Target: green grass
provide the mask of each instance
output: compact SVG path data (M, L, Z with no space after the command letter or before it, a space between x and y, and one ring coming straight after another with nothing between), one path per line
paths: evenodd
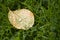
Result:
M60 0L19 0L21 1L17 0L0 0L0 40L60 40ZM25 8L31 10L34 14L35 19L35 23L32 28L31 28L28 30L19 30L15 28L13 28L13 27L10 23L8 19L8 12L9 12L8 8L13 11L19 9Z

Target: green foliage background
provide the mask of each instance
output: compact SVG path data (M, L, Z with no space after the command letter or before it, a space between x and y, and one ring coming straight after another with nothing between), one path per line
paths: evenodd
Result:
M60 40L60 0L0 0L0 40ZM35 19L35 23L32 28L31 28L28 30L19 30L15 28L13 28L13 27L10 23L8 19L8 12L9 12L8 8L13 11L19 9L25 8L30 10L34 13Z

